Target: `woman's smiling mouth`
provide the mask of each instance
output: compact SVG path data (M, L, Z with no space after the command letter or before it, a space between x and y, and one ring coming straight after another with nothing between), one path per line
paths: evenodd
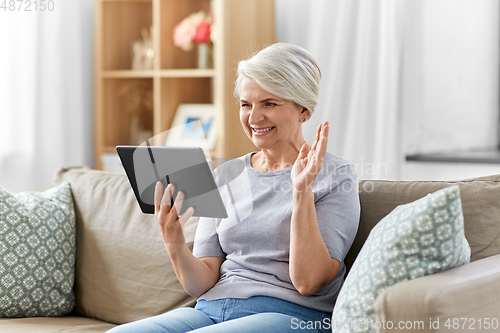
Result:
M253 131L255 135L262 135L266 134L270 131L276 127L273 126L269 126L271 127L259 128L253 128L252 126L252 131Z

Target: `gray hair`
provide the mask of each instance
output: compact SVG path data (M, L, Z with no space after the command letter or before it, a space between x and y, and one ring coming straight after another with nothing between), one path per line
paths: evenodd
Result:
M317 103L321 73L319 67L313 57L303 48L292 44L284 43L275 43L263 49L246 60L239 61L237 72L237 77L235 85L234 93L236 97L240 97L241 80L246 77L253 79L263 89L276 96L292 102L313 112Z

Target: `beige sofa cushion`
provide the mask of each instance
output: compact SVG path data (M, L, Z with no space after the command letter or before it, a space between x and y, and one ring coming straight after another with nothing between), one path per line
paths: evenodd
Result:
M92 333L103 333L115 326L115 325L103 322L98 320L76 316L66 316L68 317L50 318L42 317L32 318L10 319L0 319L0 332L5 333L53 333L57 332Z
M460 192L464 217L465 235L471 247L471 261L495 255L500 253L500 207L499 203L500 193L500 175L491 176L457 181L397 181L365 180L359 182L361 209L360 222L358 232L353 244L345 260L346 266L350 268L372 228L385 216L400 204L405 204L416 200L439 189L456 184L460 187Z
M176 278L171 263L164 247L158 225L153 215L146 215L141 212L125 175L80 168L61 169L54 177L55 184L65 181L70 183L75 203L77 244L75 288L76 304L76 313L92 318L100 319L108 322L120 324L163 313L177 307L193 305L194 301L184 290Z
M416 332L449 332L498 332L500 328L500 255L496 255L443 272L408 281L399 283L387 288L380 294L375 303L375 307L378 322L392 322L395 327L391 330L387 325L376 332L381 333L398 332L395 328L399 322L410 323L421 328ZM410 331L405 329L400 332Z

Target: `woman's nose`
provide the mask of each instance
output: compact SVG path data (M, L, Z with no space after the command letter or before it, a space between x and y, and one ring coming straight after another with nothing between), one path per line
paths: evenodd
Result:
M255 107L253 107L250 113L249 120L249 121L251 124L255 124L259 122L264 118L263 114L259 108Z

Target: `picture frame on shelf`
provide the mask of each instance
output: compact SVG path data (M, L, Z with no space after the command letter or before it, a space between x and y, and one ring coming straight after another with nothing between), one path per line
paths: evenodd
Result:
M168 131L165 146L190 147L199 147L207 152L212 151L215 147L217 138L216 123L216 111L214 104L179 104L171 127Z
M102 153L101 156L102 170L105 171L116 173L120 173L124 174L125 172L122 165L117 153L112 153L108 152L106 153Z

